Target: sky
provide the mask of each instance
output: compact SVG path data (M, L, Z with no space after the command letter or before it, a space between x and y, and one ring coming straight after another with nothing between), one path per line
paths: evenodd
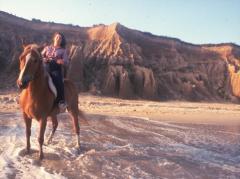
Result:
M217 43L222 43L231 42L240 45L240 0L40 0L36 1L32 0L0 0L0 10L31 20L32 18L53 22L83 26L91 26L95 24L111 24L115 22L119 22L126 27L139 30L157 35L178 38L184 41L196 44Z

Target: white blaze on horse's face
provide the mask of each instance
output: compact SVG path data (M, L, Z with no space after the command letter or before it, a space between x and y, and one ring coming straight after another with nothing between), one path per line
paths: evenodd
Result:
M17 82L18 86L23 89L27 87L29 83L29 82L34 80L35 75L40 68L39 68L42 62L41 59L41 55L37 49L33 47L31 48L24 49L24 51L22 55L20 57L20 73Z
M26 67L28 63L31 58L31 54L29 54L31 53L27 54L25 60L25 64L23 68L22 68L19 76L18 81L22 82L23 78L23 75L26 69Z

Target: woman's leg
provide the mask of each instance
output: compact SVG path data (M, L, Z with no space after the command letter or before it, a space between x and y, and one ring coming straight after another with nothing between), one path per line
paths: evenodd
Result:
M57 93L58 93L56 101L58 104L61 101L65 102L64 93L64 85L63 81L61 65L58 64L54 61L53 60L50 64L50 72L51 70L50 74L52 78L53 82L55 85L57 89Z
M64 96L64 86L62 76L60 72L58 71L53 71L55 72L51 72L51 76L54 84L56 86L58 95L57 96L56 102L59 103L61 101L65 102L63 101L65 101Z

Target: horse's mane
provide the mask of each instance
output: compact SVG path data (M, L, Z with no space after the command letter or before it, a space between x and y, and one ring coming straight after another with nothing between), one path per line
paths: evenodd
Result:
M25 46L24 45L24 49L22 53L19 58L21 61L21 59L27 57L25 56L33 51L33 53L36 57L37 54L37 56L41 61L42 57L41 52L44 47L45 46L40 46L36 44L29 44ZM43 73L46 78L48 75L49 75L45 68L42 68L43 69ZM43 67L43 65L41 66Z
M20 56L20 59L24 57L30 52L33 50L35 53L36 51L36 53L40 58L41 56L41 51L43 48L43 46L40 46L36 44L29 44L25 46L24 45L24 50Z

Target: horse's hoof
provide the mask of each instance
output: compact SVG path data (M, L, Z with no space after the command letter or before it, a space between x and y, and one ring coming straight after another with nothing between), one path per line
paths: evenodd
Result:
M50 141L47 141L46 145L45 143L46 146L51 144L52 143L51 139Z
M81 154L81 148L79 147L77 147L75 148L76 152L77 155Z
M79 156L81 153L81 148L80 149L79 147L77 151Z
M44 141L43 146L47 146L51 143L47 142L45 143Z
M39 158L40 161L44 159L44 155L42 153L41 155L40 153Z
M26 155L30 155L31 152L30 149L25 149Z

